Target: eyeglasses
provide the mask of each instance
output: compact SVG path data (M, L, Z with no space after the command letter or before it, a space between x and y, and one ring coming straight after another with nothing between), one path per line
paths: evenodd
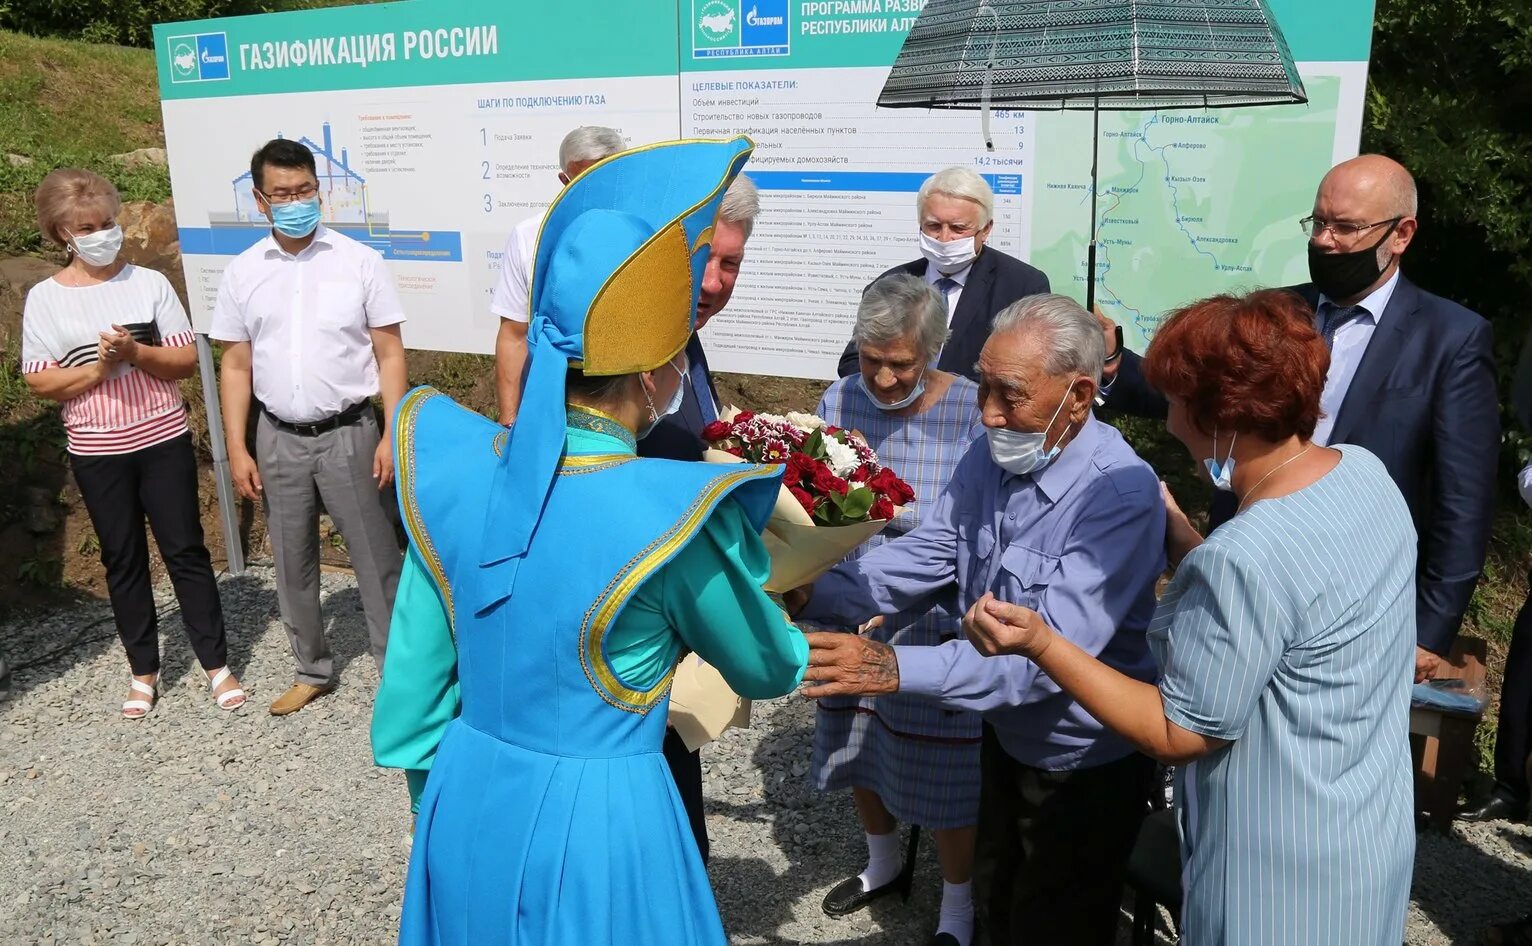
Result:
M275 193L268 194L256 191L267 203L274 206L312 199L319 193L316 185L306 185L295 192Z
M1327 229L1339 239L1347 239L1374 228L1388 224L1397 224L1403 217L1395 217L1372 223L1360 224L1338 221L1332 221L1311 215L1300 220L1299 224L1304 233L1311 238L1316 237Z

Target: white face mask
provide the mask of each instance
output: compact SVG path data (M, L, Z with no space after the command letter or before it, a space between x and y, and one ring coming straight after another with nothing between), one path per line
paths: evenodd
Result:
M867 383L865 376L858 373L858 384L875 406L882 411L889 412L900 410L913 404L925 392L925 370L907 396L895 402L883 402Z
M673 415L679 411L683 403L686 377L685 371L670 364L669 366L678 373L679 379L675 391L662 412L656 412L651 398L646 390L645 396L651 415L651 421L636 434L638 440L642 440L652 432L664 418Z
M1232 492L1232 478L1235 466L1235 460L1232 454L1234 444L1237 439L1237 432L1230 440L1229 451L1221 465L1216 459L1217 449L1217 432L1216 427L1213 439L1213 456L1208 458L1203 461L1214 486L1218 489Z
M102 267L110 266L116 259L123 244L123 232L120 226L115 225L110 228L79 236L69 233L75 253L85 262L93 266Z
M1001 428L985 428L992 459L996 464L1011 473L1019 475L1031 474L1047 466L1060 452L1057 440L1052 448L1045 448L1047 436L1073 389L1072 384L1044 429L1039 432L1019 432Z
M949 275L959 271L973 262L977 254L975 237L971 236L947 242L937 240L922 231L919 235L919 245L922 256L943 275Z

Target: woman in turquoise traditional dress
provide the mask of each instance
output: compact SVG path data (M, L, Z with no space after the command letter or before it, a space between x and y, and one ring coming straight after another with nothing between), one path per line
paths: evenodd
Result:
M740 695L767 699L795 688L808 658L803 638L760 588L770 567L759 533L778 493L780 468L637 459L634 442L676 404L716 204L751 152L748 139L674 143L626 152L595 165L559 195L539 236L533 287L532 363L518 420L510 432L429 389L415 389L401 404L394 424L400 501L411 540L373 722L373 746L378 765L405 769L419 812L401 922L401 943L542 946L607 943L721 946L726 941L708 880L661 750L672 671L684 646L715 665Z

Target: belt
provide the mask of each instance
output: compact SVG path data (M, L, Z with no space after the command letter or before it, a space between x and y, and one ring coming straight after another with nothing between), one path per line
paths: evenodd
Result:
M318 421L302 423L291 423L277 417L263 406L262 411L270 422L278 428L301 436L314 437L349 425L359 420L371 405L370 401L364 400L348 407L336 414Z

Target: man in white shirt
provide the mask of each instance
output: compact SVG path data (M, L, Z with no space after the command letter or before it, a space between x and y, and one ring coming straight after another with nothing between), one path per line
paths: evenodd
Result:
M318 520L320 500L345 537L368 624L372 655L381 671L402 556L394 527L392 445L380 428L369 398L380 392L389 418L406 388L406 373L400 327L405 317L392 280L379 252L321 224L321 197L312 152L297 142L276 138L254 153L251 169L257 204L273 223L271 234L230 262L222 278L209 334L223 344L220 387L230 463L236 489L249 500L263 500L277 574L279 606L296 662L296 682L270 706L272 715L291 714L334 688L334 666L321 623ZM246 430L253 396L259 407L255 457L248 451Z
M529 302L537 239L545 214L538 214L519 223L509 236L502 256L499 279L492 295L490 311L501 319L495 347L497 395L500 423L508 425L514 421L520 400L522 377L528 353L526 339L530 317ZM621 134L613 129L600 126L582 126L566 134L559 148L560 183L564 186L597 161L625 150L627 146Z

